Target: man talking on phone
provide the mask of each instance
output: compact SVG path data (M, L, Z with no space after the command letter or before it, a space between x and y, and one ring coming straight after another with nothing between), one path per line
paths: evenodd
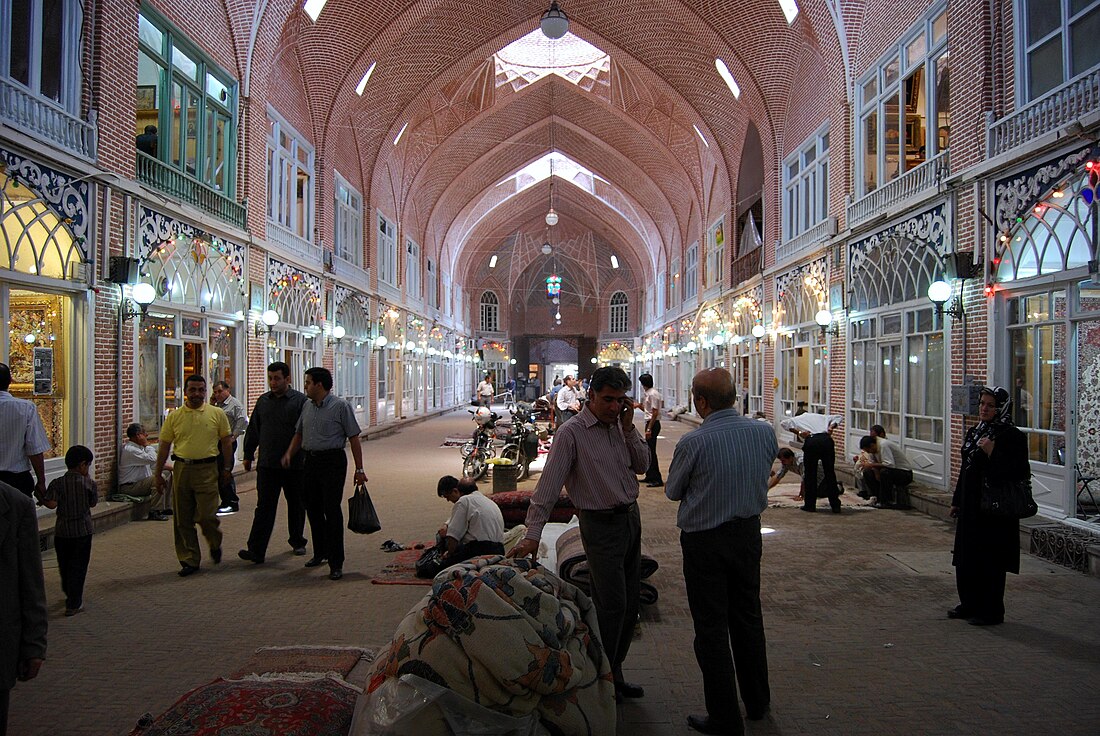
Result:
M604 367L592 374L588 402L575 418L559 427L526 516L527 531L524 539L509 553L510 557L535 556L542 532L563 487L578 510L582 540L591 576L591 595L596 608L602 643L611 664L617 698L641 698L644 694L643 687L624 681L622 669L638 615L640 580L640 515L636 500L640 492L636 476L645 472L651 459L648 446L634 425L634 404L626 394L631 384L628 375L619 367Z

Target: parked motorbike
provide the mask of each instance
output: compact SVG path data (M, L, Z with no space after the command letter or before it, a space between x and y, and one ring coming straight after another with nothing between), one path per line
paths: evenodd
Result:
M539 443L539 431L534 423L531 406L522 402L517 404L512 413L510 440L500 451L500 457L512 460L514 464L520 468L517 474L517 480L522 480L528 476L531 462L537 458Z
M494 441L496 421L501 417L486 407L481 407L476 410L469 410L476 425L470 441L463 445L461 452L464 461L463 466L463 475L476 479L483 477L488 469L488 460L495 456Z

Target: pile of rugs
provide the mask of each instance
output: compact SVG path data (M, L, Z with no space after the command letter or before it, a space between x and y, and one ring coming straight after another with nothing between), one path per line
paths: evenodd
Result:
M129 736L212 736L228 734L235 736L347 736L360 690L345 679L360 661L374 659L369 651L360 648L296 646L292 647L267 647L256 650L248 663L229 675L194 689L184 695L164 713L155 718L150 714L144 715Z
M446 734L448 712L424 713L425 699L404 698L405 713L395 713L395 702L386 698L393 684L415 679L449 690L490 717L499 714L536 722L553 733L595 736L616 732L616 713L610 664L594 632L598 631L594 606L586 595L531 561L489 555L450 567L435 578L430 592L409 611L397 628L389 648L377 659L352 734Z
M511 527L525 522L527 512L533 491L529 490L519 490L493 494L488 497L500 507L506 527ZM557 502L552 510L548 522L566 523L575 515L577 510L566 493L562 491Z
M590 575L579 527L572 527L560 535L556 542L558 575L566 582L573 584L590 595ZM658 592L655 586L646 581L658 568L657 560L642 550L640 575L641 581L639 599L642 604L651 605L658 601Z

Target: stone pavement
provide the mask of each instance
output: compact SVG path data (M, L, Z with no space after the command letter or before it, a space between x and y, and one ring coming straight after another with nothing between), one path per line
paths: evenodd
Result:
M747 725L748 734L1094 734L1100 732L1100 581L1024 555L1022 576L1009 576L1005 625L980 629L944 617L956 602L950 556L953 529L947 524L915 512L862 510L809 515L792 508L771 508L765 514L763 590L773 701L770 717ZM413 425L363 445L369 485L383 522L383 532L365 537L348 534L344 581L332 582L322 572L304 569L285 543L285 517L281 512L266 564L257 567L236 558L250 527L255 495L242 483L242 513L222 518L226 559L217 567L204 560L201 573L182 580L176 574L170 522L133 522L95 536L83 615L65 619L55 563L48 552L46 576L50 612L49 655L38 679L14 688L9 735L126 734L145 711L160 713L186 691L231 671L259 646L304 644L384 647L401 616L425 593L424 587L371 585L370 576L390 559L378 546L388 537L403 543L428 537L449 514L450 506L434 494L437 477L461 471L458 449L439 447L444 437L473 429L463 411ZM691 623L682 581L675 509L659 489L641 488L644 544L662 565L651 580L660 590L660 602L646 609L626 667L627 678L646 686L646 698L620 706L620 734L690 734L684 716L702 711L700 680L693 656ZM665 469L677 438L691 427L669 421L659 446Z

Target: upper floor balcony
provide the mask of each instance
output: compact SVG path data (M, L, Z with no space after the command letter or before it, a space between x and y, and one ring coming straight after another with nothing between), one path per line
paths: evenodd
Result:
M847 224L849 228L854 228L877 217L894 213L900 204L918 198L929 196L939 191L941 185L949 175L949 152L945 151L910 170L859 199L849 204L847 210Z
M838 230L838 224L836 216L829 216L817 224L807 229L798 235L780 242L776 249L776 263L782 263L796 258L813 250L821 243L836 235Z
M136 154L136 170L138 180L158 190L181 200L242 229L246 228L247 216L246 207L225 194L200 182L181 171L139 150Z
M72 154L89 161L94 161L96 157L97 131L96 126L62 110L49 101L34 95L7 79L0 77L0 118L6 123L38 140L47 141Z
M1058 130L1100 110L1100 67L1092 72L1060 87L1016 111L998 120L993 120L991 113L987 118L987 143L988 157L992 158L1020 147L1047 134Z
M322 266L325 262L324 253L320 247L268 219L266 233L268 242L311 265Z

